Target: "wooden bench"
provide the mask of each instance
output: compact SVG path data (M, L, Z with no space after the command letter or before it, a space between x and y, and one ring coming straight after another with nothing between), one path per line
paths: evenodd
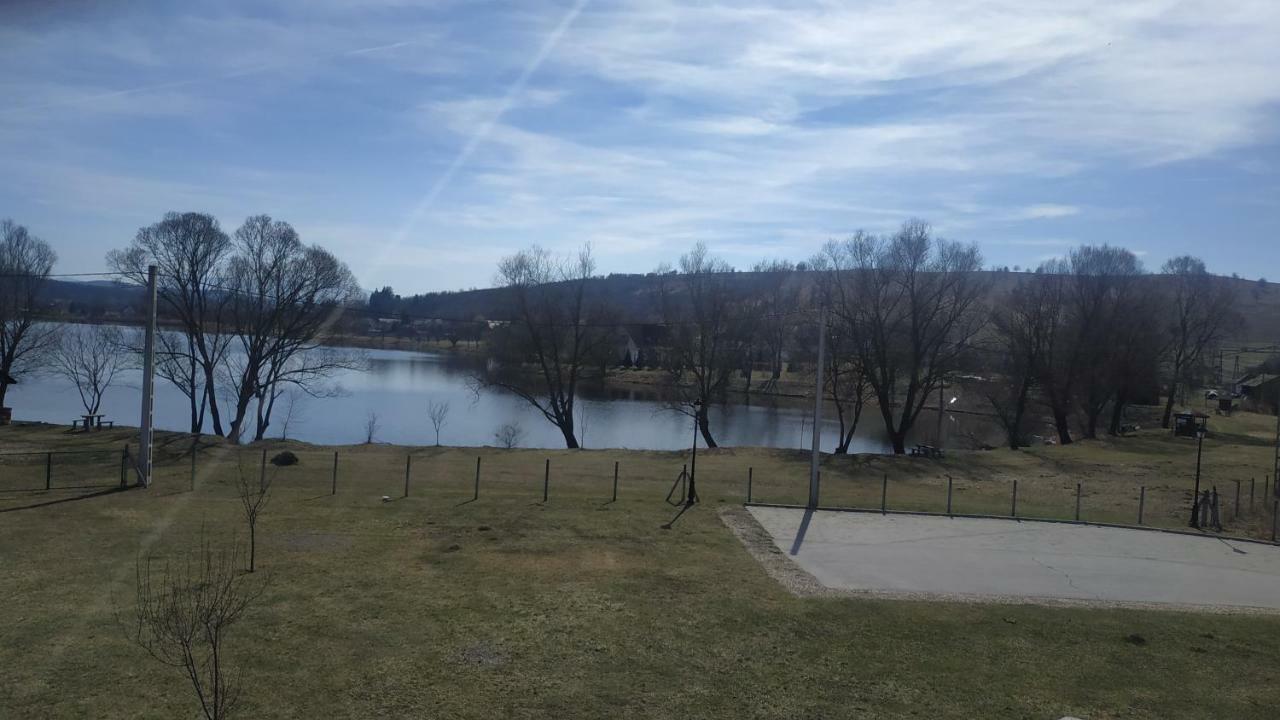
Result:
M940 459L945 457L944 451L940 448L924 444L919 444L910 449L910 454L913 456L933 458Z

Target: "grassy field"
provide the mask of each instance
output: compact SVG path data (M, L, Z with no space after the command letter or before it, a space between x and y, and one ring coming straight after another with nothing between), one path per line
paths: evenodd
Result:
M269 453L288 446L301 464L281 469L259 529L259 562L271 583L237 630L229 652L245 686L243 717L799 717L1060 718L1273 718L1280 707L1273 669L1280 660L1280 617L793 597L767 577L716 516L744 499L748 466L759 501L802 502L808 481L803 453L740 448L699 453L697 470L703 503L671 523L677 509L661 502L686 457L676 453L360 447L340 448L337 494L331 495L333 449L272 442ZM194 717L195 706L185 679L130 644L114 613L129 609L136 556L180 554L203 532L221 539L245 532L232 482L239 466L256 473L261 446L235 450L207 440L198 451L193 490L187 438L163 436L153 488L111 493L128 429L78 437L50 427L0 427L2 451L100 450L57 457L47 492L43 458L0 457L0 717ZM890 505L941 509L948 475L954 479L956 511L1007 512L1010 484L1019 478L1020 507L1065 517L1074 512L1075 482L1084 482L1084 517L1119 520L1136 511L1137 487L1147 485L1149 522L1180 526L1195 460L1193 444L1151 433L1116 441L1012 451L956 453L944 461L875 457L827 458L823 470L823 503L878 505L882 476L890 475ZM1272 418L1240 415L1214 423L1215 435L1205 442L1205 481L1225 485L1269 470ZM1258 510L1234 530L1261 535L1265 515ZM476 456L482 457L480 499L472 501ZM544 462L551 459L549 501L542 502ZM620 465L618 501L611 502L614 461ZM405 460L412 455L410 493L404 499Z

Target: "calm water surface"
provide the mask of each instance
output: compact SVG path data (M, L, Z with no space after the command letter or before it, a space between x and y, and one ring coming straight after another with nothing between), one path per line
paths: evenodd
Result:
M367 370L342 372L330 380L338 395L319 399L298 394L288 437L318 444L350 444L364 441L366 419L371 412L378 415L377 441L413 445L434 444L434 432L426 412L430 401L448 401L451 409L440 439L442 444L460 446L494 445L494 432L505 423L518 422L523 430L522 447L563 448L561 433L523 400L505 391L487 390L476 396L467 385L473 360L451 355L370 349ZM585 388L578 401L579 440L584 447L669 450L689 447L692 437L692 419L665 409L654 389ZM753 398L751 404L732 403L711 408L711 431L720 445L807 448L811 438L810 409L766 398ZM31 377L9 390L7 404L14 409L14 419L68 424L83 412L77 392L67 380L51 375ZM120 376L104 397L102 413L119 424L138 425L141 373L133 370ZM189 408L186 398L168 382L157 379L155 414L158 428L181 431L189 430ZM879 416L865 415L850 451L868 453L888 452ZM267 436L280 437L287 398L280 399ZM823 450L834 450L838 426L824 422ZM925 415L921 420L931 438L936 416ZM951 429L960 422L949 414L947 424Z

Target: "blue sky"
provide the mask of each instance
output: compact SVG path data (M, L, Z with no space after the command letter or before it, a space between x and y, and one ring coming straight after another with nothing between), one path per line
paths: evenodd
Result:
M990 265L1033 265L1080 243L1116 242L1138 252L1151 268L1174 254L1200 253L1214 271L1280 279L1280 8L1274 0L1073 0L724 3L342 0L123 2L9 0L0 11L0 215L26 224L58 249L62 273L104 270L103 255L169 210L211 211L230 232L250 214L270 213L346 259L366 288L389 284L401 292L489 285L497 259L532 242L566 252L590 240L602 272L644 272L702 242L740 268L765 257L802 258L858 228L888 232L910 216L926 218L947 238L979 243Z

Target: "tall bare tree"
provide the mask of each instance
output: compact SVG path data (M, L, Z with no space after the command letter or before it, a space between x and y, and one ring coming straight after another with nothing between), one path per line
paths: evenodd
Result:
M928 223L910 219L893 236L878 238L860 232L847 242L845 250L853 279L849 305L838 310L847 326L859 330L861 359L895 454L905 453L907 436L932 393L959 368L984 320L979 304L988 287L979 274L982 258L975 245L966 246L935 237Z
M136 570L136 600L131 638L158 662L182 670L190 682L205 720L225 720L233 716L238 706L240 687L232 676L228 647L232 630L265 587L241 571L238 546L233 545L228 549L217 549L202 538L199 548L181 560L160 562L153 558L138 558Z
M994 305L992 312L991 368L997 374L986 383L985 393L1005 434L1011 450L1026 445L1026 417L1033 390L1039 380L1061 318L1062 284L1056 276L1037 274L1027 276Z
M537 245L501 260L495 283L504 289L509 321L496 328L490 339L491 353L498 364L476 374L476 387L500 387L525 400L560 430L568 448L580 447L575 430L575 405L584 370L598 365L612 339L612 315L592 282L595 265L589 244L571 258L559 258ZM531 381L523 371L532 367L535 379Z
M791 340L796 326L793 314L799 307L800 297L800 285L797 281L795 265L788 260L767 260L755 264L751 270L758 275L752 280L757 289L753 294L757 321L754 339L759 340L748 350L747 365L747 390L750 391L752 369L756 347L763 349L767 356L770 372L769 379L775 383L782 373L784 353Z
M361 291L347 266L321 247L304 245L290 225L263 215L250 217L235 233L236 254L228 260L226 292L228 296L225 329L234 343L222 360L222 370L233 400L233 417L226 436L236 443L244 436L246 423L256 420L255 439L262 439L269 425L272 407L286 384L312 393L321 392L322 381L338 370L360 365L360 355L321 347L322 334L347 304L360 299ZM249 414L256 400L255 417Z
M52 353L52 371L70 382L77 391L87 414L98 414L103 396L121 370L129 366L131 358L122 341L122 335L118 327L97 325L72 325L63 329L59 337L59 341Z
M1140 279L1144 273L1141 261L1129 250L1108 245L1094 246L1085 245L1071 251L1067 261L1070 274L1067 286L1067 300L1074 343L1073 383L1077 403L1081 412L1081 429L1085 438L1095 438L1100 417L1119 390L1119 369L1127 362L1123 354L1130 349L1125 336L1127 314L1134 310Z
M864 363L869 354L865 350L866 336L855 323L855 313L850 303L856 276L852 271L850 255L846 252L847 245L830 240L820 253L810 260L814 281L813 288L818 306L827 309L825 377L824 387L836 413L840 432L835 453L848 454L867 401L874 398ZM816 331L801 333L816 362Z
M1232 284L1209 274L1203 261L1191 256L1179 256L1165 262L1160 271L1170 285L1167 302L1165 330L1168 346L1166 361L1168 374L1165 405L1162 417L1162 428L1170 427L1172 413L1179 386L1189 381L1188 372L1202 361L1206 350L1240 328L1243 321L1237 309L1238 300Z
M158 343L158 373L169 380L187 396L190 408L190 432L202 432L206 409L216 434L224 434L223 421L216 390L216 375L232 337L220 331L231 296L220 287L227 282L226 262L232 251L231 241L211 215L194 212L166 214L160 222L139 229L129 247L108 252L107 264L140 284L146 284L148 265L157 265L157 298L164 313L178 320L184 337L182 341L167 336Z
M11 220L0 221L0 406L4 406L8 387L26 374L38 369L46 353L55 345L57 339L56 326L40 322L37 316L39 296L56 261L56 255L48 244Z
M733 280L733 268L723 261L710 255L704 243L698 243L691 251L680 258L678 274L661 274L660 301L663 318L667 325L667 368L673 409L693 417L707 447L718 447L709 427L709 405L722 400L734 371L741 366L750 343L750 314L746 303Z

